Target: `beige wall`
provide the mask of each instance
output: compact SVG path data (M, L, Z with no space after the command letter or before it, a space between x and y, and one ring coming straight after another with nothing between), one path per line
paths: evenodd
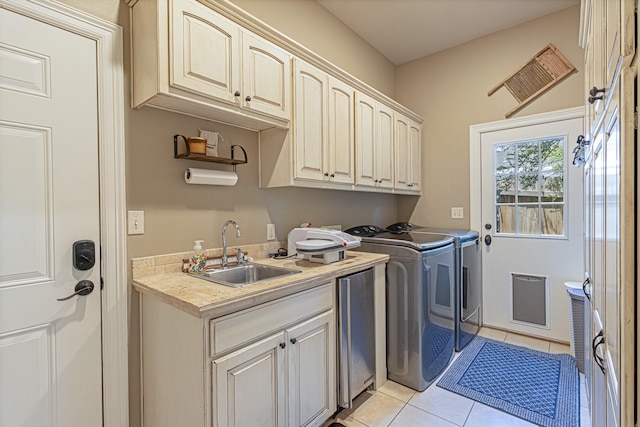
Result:
M282 33L391 98L395 96L395 65L314 0L230 0L237 5L247 11Z
M423 193L422 198L406 197L399 199L399 218L409 218L417 224L444 227L467 228L469 223L469 129L470 125L505 119L505 113L518 104L504 87L488 98L487 92L548 44L552 43L578 68L576 72L525 107L512 117L517 117L583 105L583 51L578 45L579 19L579 7L575 6L519 26L487 36L457 47L399 66L396 72L396 93L398 101L426 119L423 124L422 169ZM464 207L465 218L461 220L450 219L450 207Z

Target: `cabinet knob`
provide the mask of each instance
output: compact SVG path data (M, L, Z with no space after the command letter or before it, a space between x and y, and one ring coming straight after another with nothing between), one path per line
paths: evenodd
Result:
M594 104L596 100L601 100L603 99L603 95L597 96L592 96L590 95L588 99L588 101L590 104Z
M326 177L329 175L328 172L325 172L323 175Z
M589 292L587 290L587 286L590 285L590 279L588 278L586 278L582 285L583 292L588 300L591 301L591 296Z
M283 342L279 344L280 348L284 349L286 347L286 343L284 342Z
M290 341L292 344L296 344L297 340L295 337L293 338L291 338Z
M250 102L251 101L251 97L249 96L248 95L245 99L245 101Z
M335 173L333 173L329 176L332 178L336 177L335 176Z
M592 353L595 361L598 366L604 375L605 371L604 358L597 354L597 348L601 345L605 343L604 331L600 330L598 334L594 338L592 341Z
M241 95L239 91L235 91L234 95L235 97L239 97Z
M413 187L414 184L408 184L407 186L409 187Z
M598 88L594 86L590 89L589 94L594 97L600 93L604 93L606 89L604 88Z

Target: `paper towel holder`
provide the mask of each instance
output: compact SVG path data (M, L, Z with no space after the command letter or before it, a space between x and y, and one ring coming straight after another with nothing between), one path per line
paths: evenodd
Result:
M202 161L206 162L215 163L228 164L233 166L233 170L235 173L237 164L248 164L248 159L246 151L241 145L231 145L231 158L217 157L207 156L203 154L195 154L190 151L186 138L183 137L185 149L184 153L178 153L178 141L181 135L174 135L173 139L174 141L174 158L179 159ZM235 159L235 149L237 146L242 152L245 159Z

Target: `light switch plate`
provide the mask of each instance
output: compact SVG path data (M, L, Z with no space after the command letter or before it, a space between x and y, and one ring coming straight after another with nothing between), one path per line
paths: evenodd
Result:
M267 240L276 240L275 225L276 224L267 224Z
M128 211L128 235L139 235L144 234L144 211Z
M451 210L451 218L456 219L463 219L464 217L463 207L452 207Z

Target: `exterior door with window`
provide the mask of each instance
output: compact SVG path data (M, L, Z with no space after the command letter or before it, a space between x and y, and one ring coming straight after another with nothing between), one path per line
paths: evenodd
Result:
M571 166L571 150L582 128L582 119L575 119L537 123L482 133L480 140L481 160L481 225L484 242L483 265L483 285L484 323L489 326L565 341L569 341L567 298L564 281L581 281L583 254L582 236L583 224L582 208L583 200L582 170Z

